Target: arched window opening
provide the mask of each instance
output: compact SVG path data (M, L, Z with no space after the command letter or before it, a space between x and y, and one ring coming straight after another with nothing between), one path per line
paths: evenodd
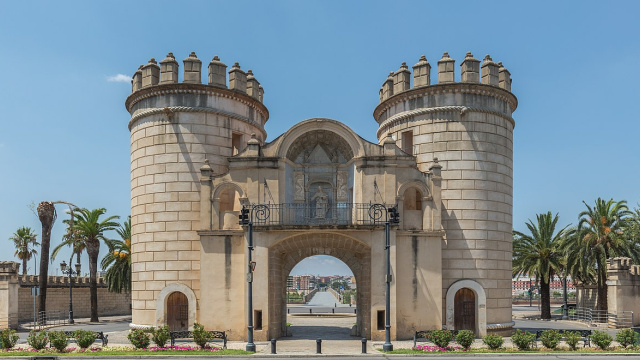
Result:
M238 217L239 212L242 207L240 203L240 195L235 189L227 188L220 193L219 200L219 213L220 229L232 229L239 228Z

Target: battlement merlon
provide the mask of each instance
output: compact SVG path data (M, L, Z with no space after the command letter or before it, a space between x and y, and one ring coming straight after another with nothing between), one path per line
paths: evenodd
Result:
M227 66L221 62L217 54L211 61L208 66L208 86L232 90L249 96L263 103L264 90L251 70L247 74L240 69L240 65L236 62L229 72L229 85L227 86L226 70ZM179 84L178 75L179 65L174 56L171 52L161 62L159 66L155 58L151 58L147 64L141 65L132 77L132 94L144 89L161 85L174 84ZM184 67L183 84L202 84L201 74L202 64L201 60L197 58L195 52L191 52L189 56L183 60Z
M486 55L481 65L479 60L475 59L471 53L467 52L465 58L461 64L461 83L478 83L498 87L511 92L511 81L510 72L500 63L494 63L490 56ZM381 103L394 96L409 90L431 86L430 81L431 66L423 54L417 64L413 66L413 87L410 86L409 81L411 73L405 63L401 65L400 70L391 73L389 77L384 82L380 91L380 101ZM446 84L455 83L455 60L451 58L446 51L437 63L438 73L438 84ZM391 79L392 88L388 85Z
M431 67L424 54L413 68L413 86L409 86L410 73L405 63L395 72L391 72L383 84L379 92L380 102L373 112L374 118L379 125L377 134L379 139L385 137L387 129L415 117L428 116L432 113L455 113L446 116L460 118L471 113L487 113L503 118L515 128L515 122L512 115L518 105L518 100L511 90L511 75L502 63L493 61L489 55L485 56L482 62L468 52L461 64L461 74L460 81L455 81L454 66L455 62L446 51L438 62L438 83L430 83Z

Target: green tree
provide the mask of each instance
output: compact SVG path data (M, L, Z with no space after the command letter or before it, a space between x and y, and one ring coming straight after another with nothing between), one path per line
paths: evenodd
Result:
M587 283L592 283L594 279L597 286L597 306L599 310L608 310L606 281L607 277L607 259L617 256L627 256L638 261L638 247L624 233L629 227L633 214L628 208L625 201L616 202L612 199L606 201L598 197L593 208L583 201L587 209L579 214L579 221L575 236L570 237L566 246L569 271L573 277Z
M107 242L109 249L109 253L102 259L101 266L104 271L106 269L105 279L108 283L108 291L120 293L123 291L131 292L131 217L129 216L125 222L119 226L116 230L122 240L111 240Z
M530 235L514 230L513 257L513 276L526 274L530 276L536 276L540 281L541 309L541 318L546 319L551 319L550 304L550 281L553 275L561 271L563 256L560 250L561 240L564 235L566 227L556 232L556 226L559 218L557 213L554 217L550 211L545 214L537 214L537 225L530 220L526 225L529 229Z
M37 253L36 246L40 245L37 241L37 234L34 233L30 227L20 227L12 236L9 240L12 240L16 249L14 256L18 257L22 261L23 275L27 274L27 262Z
M52 252L51 258L52 262L56 257L61 249L66 246L72 248L72 252L69 263L71 267L73 255L76 255L76 261L79 265L82 252L84 252L86 248L86 242L79 230L73 227L74 221L74 213L75 209L71 208L69 212L71 217L70 219L62 221L67 225L67 229L65 235L63 235L63 241L54 248Z
M74 214L73 231L77 231L78 236L85 242L86 250L89 257L90 288L91 314L90 322L98 322L97 289L97 265L101 241L109 244L110 240L106 238L104 234L107 231L114 230L120 225L113 220L118 219L118 216L110 216L103 220L99 218L106 213L106 209L102 208L91 210L84 208L79 209L75 209Z

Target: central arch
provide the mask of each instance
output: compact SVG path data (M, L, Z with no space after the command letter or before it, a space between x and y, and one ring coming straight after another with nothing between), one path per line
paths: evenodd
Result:
M371 275L371 249L366 243L338 233L311 232L303 234L292 236L282 240L270 247L269 252L269 288L273 290L269 292L269 333L277 337L285 336L286 328L286 278L297 263L310 256L317 255L330 255L343 261L351 270L355 276L358 287L357 295L358 311L356 323L359 335L370 339Z

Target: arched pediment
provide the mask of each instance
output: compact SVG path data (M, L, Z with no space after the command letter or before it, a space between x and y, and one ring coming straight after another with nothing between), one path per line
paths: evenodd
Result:
M355 157L362 156L364 152L361 140L352 130L345 125L337 121L328 119L310 119L297 124L284 134L282 142L279 143L277 151L280 157L286 158L293 162L303 163L307 162L311 163L318 162L344 163L348 162Z
M352 159L354 154L348 143L339 135L329 130L317 129L305 133L300 136L292 143L287 152L286 157L290 160L297 163L322 163L326 162L337 163L345 163Z

